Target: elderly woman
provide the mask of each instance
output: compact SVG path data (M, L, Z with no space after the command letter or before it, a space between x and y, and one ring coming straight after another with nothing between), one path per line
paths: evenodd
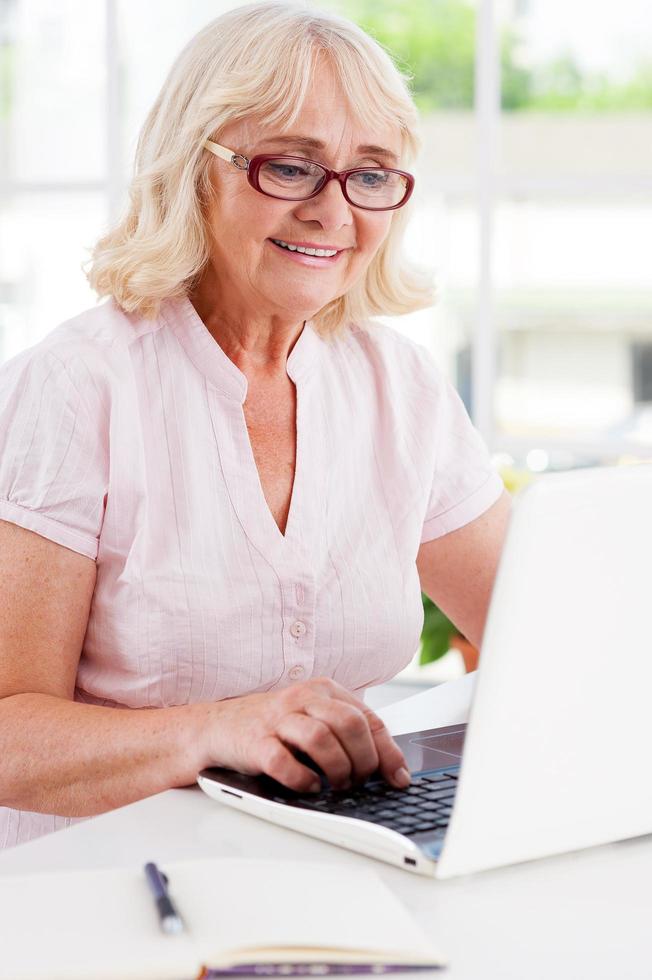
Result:
M179 55L141 131L128 209L94 250L88 280L106 302L57 327L46 339L5 365L0 376L0 550L3 586L0 656L0 847L192 781L201 768L214 764L271 776L299 792L314 789L315 773L296 758L300 750L314 759L336 787L363 779L377 768L397 788L409 784L403 757L378 717L363 704L364 689L394 676L413 656L422 624L421 587L479 644L506 523L508 500L459 399L424 350L368 316L412 310L429 302L427 291L401 264L397 250L414 181L408 170L416 148L415 111L404 82L383 49L348 21L282 2L242 7L208 24Z

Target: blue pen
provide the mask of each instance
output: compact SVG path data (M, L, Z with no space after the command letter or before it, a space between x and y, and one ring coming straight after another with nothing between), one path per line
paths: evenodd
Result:
M148 884L155 899L161 928L165 934L178 934L184 930L183 922L168 893L168 879L153 862L148 862L144 868Z

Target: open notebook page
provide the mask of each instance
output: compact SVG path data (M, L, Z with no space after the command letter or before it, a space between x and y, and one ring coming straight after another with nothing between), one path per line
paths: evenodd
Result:
M374 872L324 864L240 859L210 859L160 865L169 877L170 893L188 928L181 936L166 936L160 930L153 900L141 868L0 877L0 920L2 924L2 955L0 959L0 980L179 980L196 977L201 965L220 966L233 962L324 960L323 950L329 950L328 961L444 964L443 960L410 915Z

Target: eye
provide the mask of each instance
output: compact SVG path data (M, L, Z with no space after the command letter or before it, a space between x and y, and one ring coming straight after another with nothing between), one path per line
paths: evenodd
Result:
M368 190L379 189L386 186L390 181L393 175L389 172L384 170L371 170L367 171L361 171L351 176L355 184L362 189Z
M269 169L274 175L288 179L306 175L306 171L297 165L281 163L277 164L273 162L267 165Z
M369 171L360 175L363 183L367 186L372 187L381 184L387 183L389 175L382 171Z
M292 182L294 183L308 179L312 179L320 177L322 173L321 169L317 166L309 161L297 161L280 158L270 160L265 163L261 172L266 178L286 183Z

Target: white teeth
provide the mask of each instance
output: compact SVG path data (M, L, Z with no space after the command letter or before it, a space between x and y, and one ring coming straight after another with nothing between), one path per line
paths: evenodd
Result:
M318 249L293 245L280 240L273 239L274 243L290 250L299 252L310 255L326 257L330 257L337 254L337 250Z

